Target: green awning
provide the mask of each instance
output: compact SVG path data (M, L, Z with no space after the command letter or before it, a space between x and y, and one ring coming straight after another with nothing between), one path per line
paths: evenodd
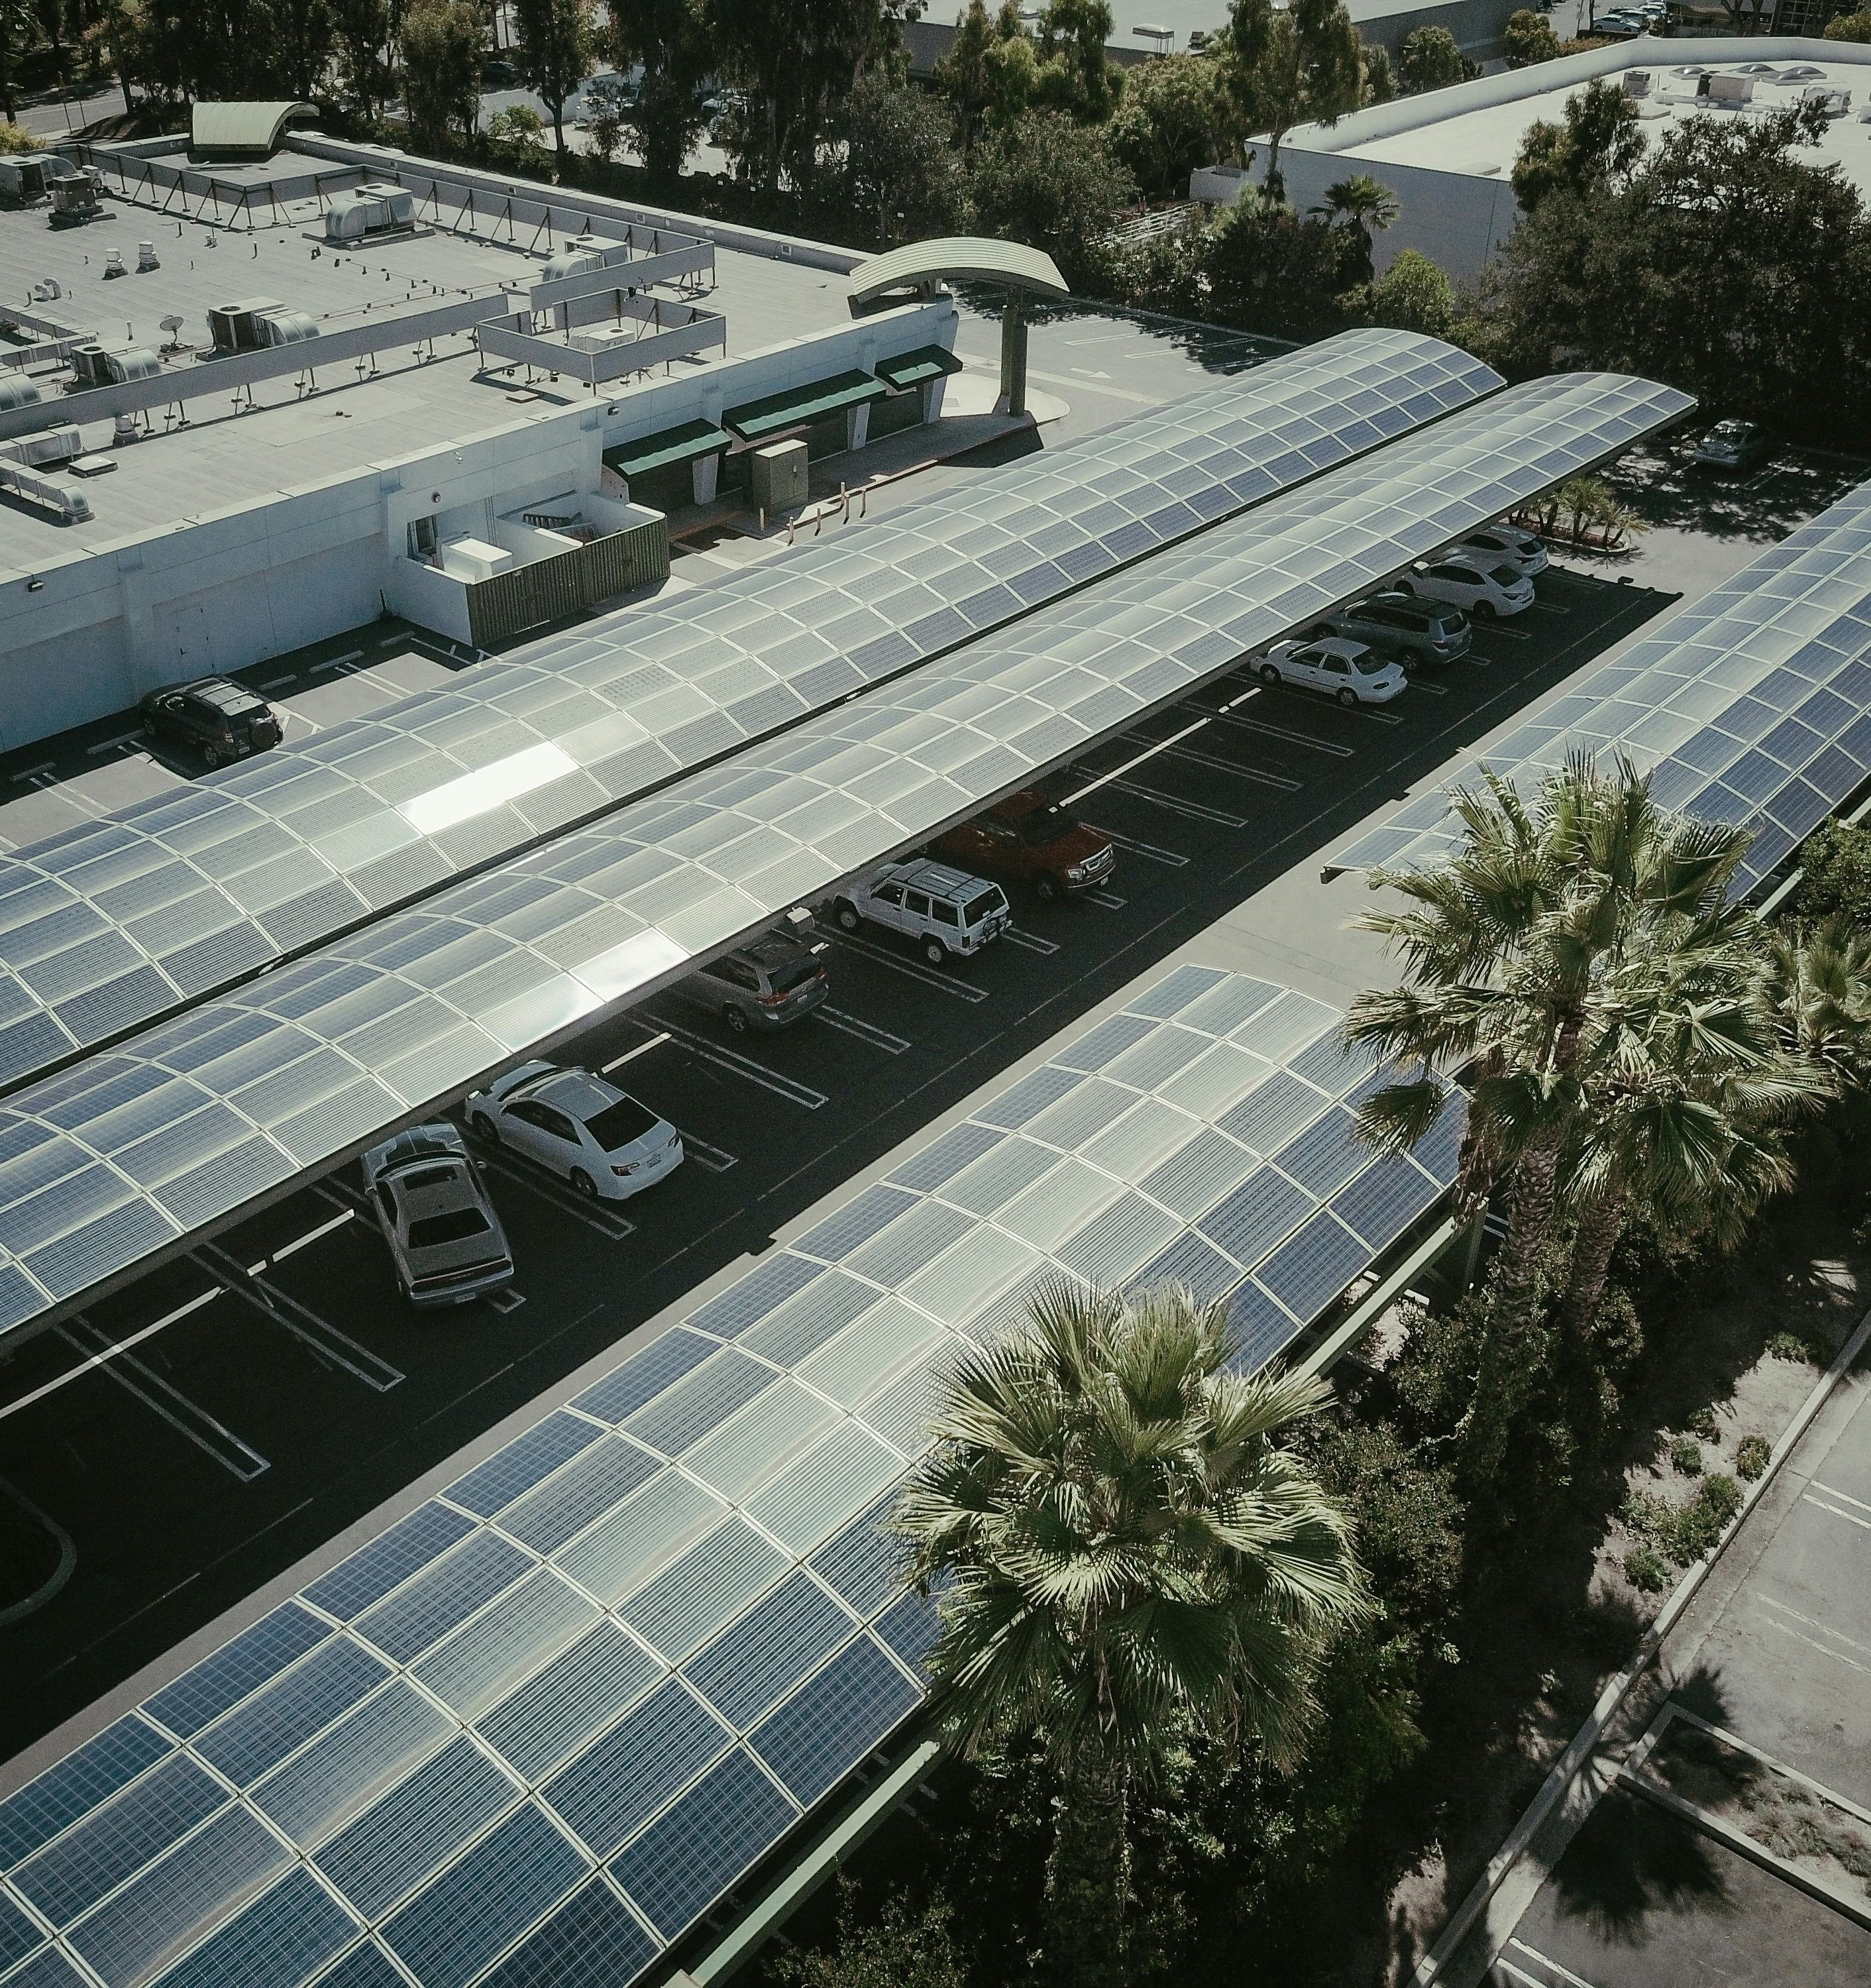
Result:
M928 346L885 360L876 367L876 377L898 390L960 373L963 363L950 352L937 346Z
M757 441L781 431L810 423L832 413L883 398L890 390L882 381L863 371L854 370L791 388L724 411L722 424L744 441Z
M723 427L700 418L619 445L603 452L603 463L626 480L659 469L691 462L731 446L733 438Z

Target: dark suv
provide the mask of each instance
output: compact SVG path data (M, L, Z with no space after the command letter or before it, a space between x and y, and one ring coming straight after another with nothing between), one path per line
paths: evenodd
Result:
M1452 604L1420 598L1398 591L1386 590L1335 613L1305 631L1309 641L1335 636L1361 642L1408 665L1451 660L1466 654L1472 644L1472 630L1467 614Z
M241 685L223 678L210 678L150 692L140 702L140 710L146 733L152 740L166 740L199 752L210 768L277 746L283 735L281 721L266 702Z
M826 948L822 942L807 942L788 932L775 930L722 955L677 984L676 992L712 1010L733 1033L785 1028L801 1020L825 1001L829 990L822 957Z
M947 830L929 845L931 857L984 877L1029 882L1040 898L1049 901L1073 894L1106 882L1115 871L1115 854L1111 843L1100 832L1079 823L1037 790L1023 790L1008 796L983 814Z

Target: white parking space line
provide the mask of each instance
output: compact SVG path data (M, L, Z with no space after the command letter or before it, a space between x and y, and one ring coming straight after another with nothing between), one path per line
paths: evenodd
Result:
M680 1131L687 1155L705 1170L717 1173L724 1172L738 1163L735 1156L685 1131Z
M1509 1945L1556 1976L1572 1988L1594 1988L1594 1985L1517 1938L1513 1936L1508 1942Z
M821 1109L829 1100L827 1094L784 1077L750 1058L715 1044L701 1035L658 1016L656 1020L667 1034L680 1039L691 1053L742 1077L773 1094L810 1111ZM635 1026L650 1027L650 1022L640 1021Z
M1288 792L1299 792L1303 783L1290 777L1266 773L1189 746L1172 747L1169 756L1218 769L1247 780Z
M608 1075L634 1060L647 1053L672 1039L667 1031L658 1031L648 1040L602 1065L600 1074Z
M1867 1656L1871 1656L1871 1648L1768 1595L1761 1594L1757 1598L1764 1606L1859 1651Z
M87 1357L79 1366L69 1370L15 1400L0 1406L0 1420L5 1419L66 1386L95 1368L101 1367L174 1324L200 1310L225 1294L218 1284L121 1341Z
M1212 823L1229 828L1244 828L1249 824L1245 818L1184 799L1143 783L1118 779L1113 783L1116 790L1141 799L1187 818Z
M1448 695L1448 687L1444 685L1431 682L1422 678L1411 678L1410 688L1419 694L1439 696Z
M1088 823L1085 823L1119 848L1172 868L1187 867L1190 860L1187 856L1158 845L1129 837L1104 826Z
M1815 1479L1812 1487L1823 1494L1825 1497L1842 1502L1871 1516L1871 1503L1867 1503Z
M1812 1638L1776 1620L1769 1619L1768 1626L1829 1657L1860 1674L1871 1675L1871 1667L1859 1662Z
M1109 892L1099 890L1093 890L1086 893L1086 901L1107 910L1114 911L1123 909L1127 901L1124 898Z
M384 1392L405 1380L404 1374L306 1307L262 1278L252 1275L239 1261L216 1245L209 1242L191 1254L191 1259L216 1278L232 1294L241 1297L301 1341L319 1359L349 1372L376 1391Z
M1400 725L1404 722L1401 716L1390 711L1361 708L1356 715L1369 722L1379 723L1393 727Z
M141 1361L119 1350L116 1359L103 1370L108 1377L241 1482L250 1482L271 1467L268 1461ZM81 1314L57 1329L58 1336L77 1351L94 1354L112 1346L106 1336Z
M1104 786L1116 781L1122 776L1204 727L1210 720L1204 715L1161 741L1152 744L1147 749L1108 773L1101 775L1062 798L1060 805L1069 806Z
M1276 738L1336 758L1352 758L1356 749L1340 741L1322 739L1265 720L1231 715L1225 708L1214 715L1218 722L1251 732Z
M822 1005L814 1012L817 1017L830 1026L896 1056L914 1046L910 1041L827 1005Z
M1532 611L1559 616L1569 615L1574 611L1570 607L1536 599L1532 604Z
M973 1005L988 999L988 992L953 975L929 968L899 956L867 939L839 931L832 935L832 944L852 951L889 969L946 992L953 997Z
M1488 624L1477 633L1484 634L1489 638L1498 637L1525 642L1533 639L1527 631L1502 627L1498 621Z
M1548 1984L1542 1983L1504 1959L1498 1957L1494 1965L1495 1969L1513 1982L1521 1985L1521 1988L1548 1988Z
M508 1314L518 1309L526 1302L524 1294L508 1286L485 1294L485 1300L493 1310L502 1314Z
M114 736L86 749L88 756L96 756L128 746L140 747L143 735L140 732L133 731Z
M356 1210L347 1206L335 1216L275 1249L271 1255L246 1266L249 1275L256 1276L356 1219Z
M480 1142L480 1164L612 1241L621 1241L636 1232L636 1225L594 1199L589 1202L567 1185L562 1187L556 1178L518 1156L509 1156L504 1148L492 1148L485 1140Z
M1010 925L1003 935L1007 942L1027 950L1044 955L1055 954L1060 950L1059 944Z
M1871 1533L1871 1519L1856 1516L1808 1493L1802 1493L1802 1501Z

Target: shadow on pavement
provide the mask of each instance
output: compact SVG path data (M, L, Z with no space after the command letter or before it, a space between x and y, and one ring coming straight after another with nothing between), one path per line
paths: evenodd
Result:
M1553 1876L1558 1910L1562 1918L1582 1920L1605 1942L1633 1948L1646 1943L1652 1915L1733 1912L1736 1909L1704 1839L1688 1825L1641 1798L1620 1790L1602 1800L1561 1861Z
M1863 481L1871 466L1860 461L1788 448L1778 451L1763 465L1737 476L1714 472L1692 462L1688 438L1660 446L1634 449L1606 475L1621 499L1649 526L1672 528L1727 539L1741 538L1765 545L1785 536L1788 519L1810 517Z

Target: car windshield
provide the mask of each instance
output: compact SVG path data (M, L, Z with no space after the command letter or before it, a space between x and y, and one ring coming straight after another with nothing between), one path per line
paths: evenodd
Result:
M773 991L778 994L786 992L822 974L822 967L815 956L806 955L789 961L770 969L769 977Z
M657 1122L657 1116L635 1100L626 1097L609 1106L585 1121L601 1148L608 1152L628 1144L652 1131Z
M1367 653L1354 659L1354 667L1359 674L1371 676L1382 673L1390 666L1387 659Z
M1743 439L1747 431L1746 424L1736 421L1727 421L1720 424L1712 431L1710 439L1717 443L1735 443Z
M964 909L964 919L966 925L971 927L995 913L1006 909L1006 898L997 885L985 890L968 901Z
M1504 564L1492 568L1489 577L1498 585L1504 588L1510 588L1516 585L1523 576L1513 567Z
M426 1249L463 1241L488 1232L490 1227L487 1217L479 1209L470 1206L416 1219L410 1223L408 1239L411 1248Z
M1070 832L1076 825L1063 810L1056 806L1050 806L1026 816L1017 824L1017 832L1022 841L1030 847L1044 847L1056 841Z

